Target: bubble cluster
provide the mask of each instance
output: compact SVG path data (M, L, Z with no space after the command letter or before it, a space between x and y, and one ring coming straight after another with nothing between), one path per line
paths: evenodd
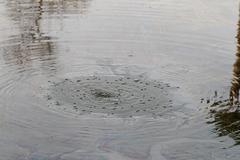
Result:
M79 114L101 113L109 115L116 115L122 117L128 117L146 115L156 116L160 116L164 112L172 108L172 101L169 97L168 89L171 88L169 84L165 84L161 82L154 81L148 80L142 77L138 76L127 76L123 77L115 76L103 76L99 77L95 76L91 76L89 77L82 77L71 79L65 79L58 82L49 82L51 83L50 87L46 96L50 108L57 110Z

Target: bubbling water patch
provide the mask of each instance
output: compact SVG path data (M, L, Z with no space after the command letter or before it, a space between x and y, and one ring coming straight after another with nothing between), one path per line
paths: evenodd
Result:
M46 96L48 103L48 107L55 110L70 113L81 115L86 114L95 114L93 113L108 115L114 115L120 117L145 116L153 116L155 117L163 115L166 112L168 112L173 109L173 103L169 95L169 91L172 87L168 84L156 81L148 80L140 76L127 76L123 77L115 76L90 76L86 77L82 77L71 79L65 79L58 82L50 82L51 84L49 88Z

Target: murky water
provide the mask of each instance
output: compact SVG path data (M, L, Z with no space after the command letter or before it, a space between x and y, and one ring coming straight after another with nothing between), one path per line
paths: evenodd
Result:
M199 160L239 160L239 154L240 132L239 128L240 116L238 112L228 113L223 111L230 106L229 98L230 88L233 96L237 97L236 92L239 88L238 81L238 63L239 41L235 38L238 34L239 9L238 1L234 0L137 0L6 0L0 0L0 120L0 160L137 160L184 160L188 159Z

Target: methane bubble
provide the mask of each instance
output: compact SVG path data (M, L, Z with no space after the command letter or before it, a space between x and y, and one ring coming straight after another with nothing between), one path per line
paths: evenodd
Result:
M169 106L172 101L168 96L169 88L170 86L160 82L148 80L141 77L131 76L126 77L112 76L103 76L99 77L93 76L87 77L79 77L76 79L64 79L57 82L49 82L51 84L47 91L47 100L52 109L56 111L73 113L80 114L84 114L97 113L109 115L115 115L119 117L146 116L150 116L168 111L169 110ZM167 86L161 89L156 87L154 87L159 85Z

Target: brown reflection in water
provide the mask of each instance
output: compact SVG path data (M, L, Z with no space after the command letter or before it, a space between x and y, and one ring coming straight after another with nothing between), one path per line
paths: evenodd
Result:
M61 13L68 14L78 14L76 13L82 14L86 14L89 7L90 3L91 0L45 0L43 3L44 7L44 11L49 13L52 14L56 13L61 14Z
M228 136L235 140L235 145L239 145L240 143L240 113L236 112L231 113L223 112L214 114L214 116L215 130L219 137L224 136Z
M4 60L9 65L15 65L20 71L24 71L30 68L36 67L37 71L40 67L44 71L50 72L51 74L56 72L57 68L57 45L54 41L54 37L50 37L47 32L44 32L42 26L42 19L47 20L46 18L52 14L55 14L59 16L63 16L65 14L80 14L85 13L86 9L88 5L87 0L8 0L6 6L7 4L7 11L8 15L14 24L15 33L2 43L4 47L2 47Z
M230 91L230 101L231 105L235 105L239 103L239 98L240 82L240 16L239 18L237 34L236 39L237 37L237 47L236 60L233 66L233 74L232 83Z
M207 123L210 124L214 124L214 128L213 129L216 134L220 137L224 136L228 136L234 140L235 142L234 146L235 145L240 145L240 113L238 112L229 112L229 110L230 104L228 99L224 100L221 100L214 103L210 106L210 111L208 115L208 119Z
M7 2L7 7L10 18L12 19L16 27L17 33L10 37L7 41L3 42L4 44L3 51L4 49L4 59L8 65L17 65L20 71L25 71L26 69L33 68L33 62L40 62L39 67L44 67L44 65L48 65L50 70L56 70L53 51L55 47L52 41L51 37L41 32L41 21L43 12L42 10L43 0L37 1L29 1L11 0Z
M209 112L210 117L213 121L207 123L213 124L215 125L214 130L219 137L224 136L228 136L234 140L236 141L235 145L240 145L240 114L237 109L236 112L231 112L236 110L239 105L239 100L240 80L240 14L239 16L237 34L236 39L237 37L237 47L236 60L234 64L233 65L233 76L231 84L230 93L230 98L226 100L221 100L212 104L210 107L211 108L210 113ZM236 108L232 111L231 108Z

